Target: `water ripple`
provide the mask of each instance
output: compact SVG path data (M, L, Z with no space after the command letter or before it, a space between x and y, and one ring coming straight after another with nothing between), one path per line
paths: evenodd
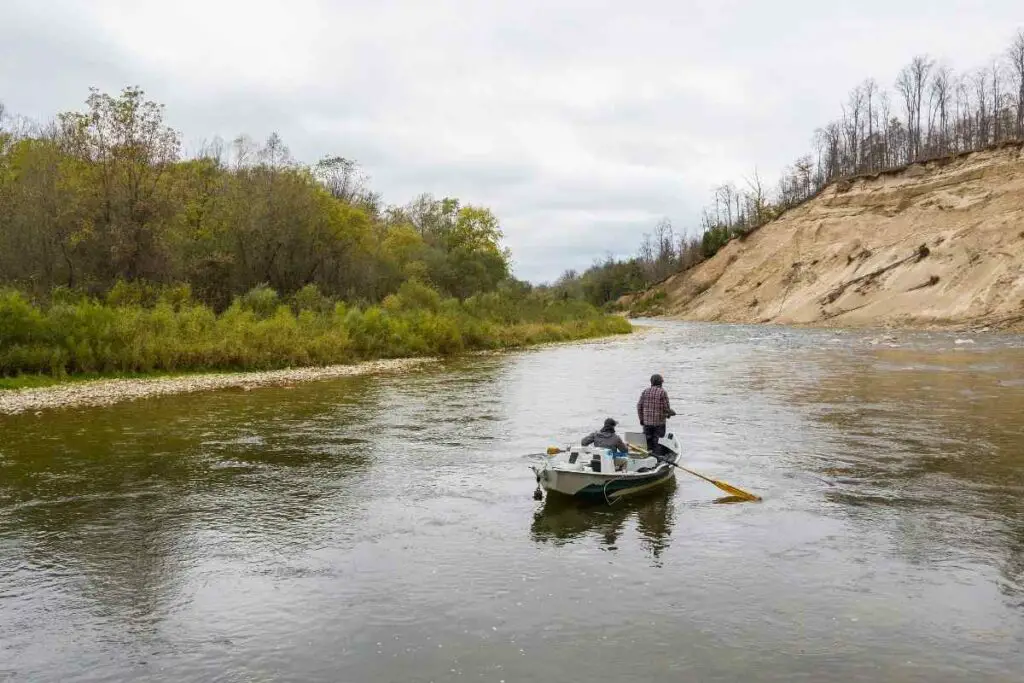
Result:
M958 346L955 335L797 330L766 327L652 322L657 329L634 337L453 361L404 376L349 378L279 389L189 395L55 415L44 424L23 416L0 422L0 676L21 681L134 680L217 680L558 680L571 661L575 680L663 680L667 676L705 680L1015 680L1024 664L1024 420L1024 358L1019 337L979 337ZM659 495L606 507L534 501L530 453L577 440L611 414L632 429L637 395L653 371L665 375L688 467L765 495L760 505L733 504L707 482L682 474Z

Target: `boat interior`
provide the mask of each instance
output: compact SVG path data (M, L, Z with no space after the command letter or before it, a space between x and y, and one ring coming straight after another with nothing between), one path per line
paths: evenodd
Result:
M650 456L645 457L633 451L625 458L614 458L610 449L591 446L573 445L567 451L551 461L550 465L562 470L609 474L643 474L654 470L659 464L658 459ZM623 431L621 435L626 444L647 450L646 438L642 432ZM671 452L665 455L671 456L676 450L675 439L665 438L660 440L661 444Z

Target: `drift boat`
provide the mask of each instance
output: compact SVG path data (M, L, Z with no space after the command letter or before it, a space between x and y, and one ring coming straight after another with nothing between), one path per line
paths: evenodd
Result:
M587 500L603 500L609 504L623 497L647 492L666 483L674 477L675 469L670 463L674 463L680 458L680 445L672 433L659 439L661 450L659 457L647 456L635 456L631 448L625 470L616 470L611 449L589 446L571 445L549 457L541 464L529 465L536 475L538 486L551 493ZM624 432L620 435L628 445L646 450L646 440L642 432Z

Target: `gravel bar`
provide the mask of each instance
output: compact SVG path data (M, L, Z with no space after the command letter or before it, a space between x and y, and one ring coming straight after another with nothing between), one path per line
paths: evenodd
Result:
M438 360L434 358L413 358L370 361L356 364L298 368L259 372L221 373L145 379L121 379L86 381L39 388L0 391L0 414L16 414L24 412L90 406L101 406L145 398L229 388L253 389L257 387L384 372L408 370Z

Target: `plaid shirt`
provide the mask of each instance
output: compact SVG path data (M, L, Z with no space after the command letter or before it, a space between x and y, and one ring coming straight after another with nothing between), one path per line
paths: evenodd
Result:
M668 394L661 386L651 386L643 391L637 404L638 415L642 425L656 426L664 424L671 412Z

